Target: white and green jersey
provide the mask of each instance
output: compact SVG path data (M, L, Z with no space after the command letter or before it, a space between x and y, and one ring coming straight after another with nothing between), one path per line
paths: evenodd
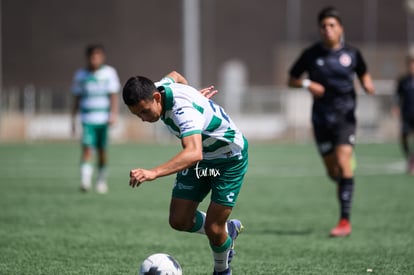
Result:
M163 86L165 98L164 107L165 113L161 118L171 132L179 138L195 134L201 134L202 138L203 152L203 159L206 160L229 158L241 158L243 150L247 144L241 132L222 108L211 100L207 99L198 91L190 86L176 83L171 78L164 78L159 82L154 83L158 87Z
M104 124L108 123L110 111L110 95L119 92L120 88L120 82L116 71L112 66L104 65L97 70L93 72L86 69L81 69L76 72L73 83L72 93L77 96L80 96L80 111L82 124Z

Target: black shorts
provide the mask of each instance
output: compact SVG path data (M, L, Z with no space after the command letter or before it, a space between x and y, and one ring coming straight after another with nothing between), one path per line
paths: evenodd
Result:
M406 135L414 131L414 119L409 119L403 118L401 127L401 131L403 135Z
M330 127L318 126L313 125L313 130L316 143L319 153L323 156L327 155L333 152L336 146L346 144L354 146L355 141L356 123L351 122L343 122Z

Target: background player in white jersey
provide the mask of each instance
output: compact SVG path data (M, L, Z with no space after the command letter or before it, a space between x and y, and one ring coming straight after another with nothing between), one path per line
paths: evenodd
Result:
M81 190L84 191L90 190L93 173L93 168L92 159L95 148L98 155L98 169L96 191L100 193L106 193L108 188L106 181L106 175L107 155L106 150L108 139L108 127L116 122L118 113L118 94L120 87L119 79L116 70L112 67L104 64L105 60L105 55L103 45L91 45L86 48L86 57L87 63L85 68L80 69L75 73L72 92L74 96L74 103L72 113L72 132L75 133L76 125L76 116L79 111L83 130L82 135L81 179Z
M144 121L152 123L160 119L165 123L169 130L181 140L182 150L168 161L151 169L136 168L130 171L130 186L137 187L145 181L151 181L157 178L176 173L176 179L171 198L169 224L176 230L201 233L208 236L214 259L214 274L231 274L230 262L234 253L234 241L242 229L241 222L234 219L228 220L239 193L248 164L247 141L239 130L221 107L195 89L187 85L186 79L177 72L172 72L159 82L155 83L147 78L140 76L132 77L128 80L123 89L123 98L130 111ZM211 192L211 200L206 214L197 209L201 201Z

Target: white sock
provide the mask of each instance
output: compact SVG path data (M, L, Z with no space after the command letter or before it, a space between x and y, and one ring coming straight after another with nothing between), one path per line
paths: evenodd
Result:
M100 182L101 183L106 183L107 171L106 167L104 166L105 167L100 167L98 171L97 181L99 185Z
M214 270L218 272L221 272L229 268L228 259L229 253L231 248L232 240L229 236L228 236L227 240L219 247L212 246L213 255L214 259Z
M83 187L88 188L91 186L92 177L93 173L93 167L90 163L86 162L84 162L81 166L81 183Z

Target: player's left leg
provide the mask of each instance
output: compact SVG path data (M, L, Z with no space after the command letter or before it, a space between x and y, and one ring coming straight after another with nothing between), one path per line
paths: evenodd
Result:
M324 165L326 170L326 172L329 178L336 183L337 183L341 176L341 171L335 154L334 151L332 151L322 156Z
M214 262L214 274L231 274L229 263L229 254L231 250L233 242L232 237L228 234L227 229L228 219L230 215L232 210L232 206L224 206L214 202L211 202L208 209L206 219L205 227L205 231L210 243L211 248L213 252Z
M351 227L350 220L351 208L354 186L354 181L352 164L353 152L353 146L349 144L340 144L335 149L335 153L338 165L341 172L341 175L338 181L337 191L337 195L340 206L340 220L338 224L331 232L331 236L337 237L342 236L348 236L351 232Z
M98 151L98 170L96 187L96 191L99 193L103 194L107 193L108 189L107 182L107 155L106 148L100 148L96 151Z
M409 171L411 175L414 175L414 123L413 121L411 128L410 126L409 141L409 151L410 165L410 169Z
M212 181L212 189L211 201L207 213L205 229L213 252L214 262L214 274L231 274L231 269L229 265L234 255L234 244L235 240L241 231L243 227L239 220L228 220L233 208L235 205L243 182L244 176L247 170L248 160L247 151L244 151L241 159L220 163L212 163L208 167L213 169L218 172L216 176L209 179Z
M107 193L108 189L107 182L107 149L106 151L108 140L108 125L101 125L96 127L96 131L98 160L98 165L96 189L97 192L103 194Z
M409 132L406 137L406 141L407 153L406 152L407 158L407 171L410 175L414 175L414 125Z
M94 130L91 125L83 124L82 127L82 138L81 142L82 146L82 150L80 170L81 180L81 191L88 191L91 187L92 183L93 169L92 161L93 155L93 151L96 145L96 138Z

